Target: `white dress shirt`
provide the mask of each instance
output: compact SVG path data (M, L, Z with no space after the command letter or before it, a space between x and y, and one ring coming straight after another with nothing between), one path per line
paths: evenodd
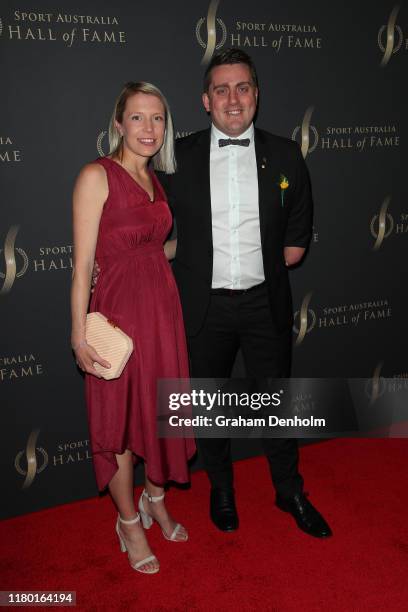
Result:
M211 134L210 163L210 178L213 246L213 267L212 288L247 289L265 281L261 245L258 197L258 182L254 138L254 128L252 124L238 139L250 139L250 146L232 145L219 147L218 140L222 138L230 138L212 125Z

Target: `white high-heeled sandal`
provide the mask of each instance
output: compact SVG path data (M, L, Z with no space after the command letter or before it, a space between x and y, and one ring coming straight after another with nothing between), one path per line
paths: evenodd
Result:
M143 526L146 529L150 529L153 523L153 518L145 509L143 503L143 497L147 498L149 502L155 503L164 500L165 494L158 496L152 496L144 489L139 499L138 506ZM169 541L184 542L188 540L188 533L186 532L185 538L181 539L175 539L182 526L180 523L177 523L173 530L172 534L169 537L162 528L162 533L165 539Z
M125 540L120 532L119 525L121 523L127 525L131 525L139 522L141 517L138 512L136 516L133 520L126 520L122 519L119 514L116 524L116 532L118 536L121 550L123 552L128 552L129 557L129 552ZM159 572L159 567L148 570L139 569L144 565L154 560L158 561L155 555L151 555L134 564L131 564L132 569L147 574L153 574Z

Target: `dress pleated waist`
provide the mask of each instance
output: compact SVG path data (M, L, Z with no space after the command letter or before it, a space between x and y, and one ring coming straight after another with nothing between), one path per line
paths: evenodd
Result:
M120 249L115 252L108 255L97 255L96 260L100 263L114 263L122 259L130 260L129 259L144 257L154 254L164 254L163 244L160 242L147 242L149 243L136 245L133 247L126 249Z

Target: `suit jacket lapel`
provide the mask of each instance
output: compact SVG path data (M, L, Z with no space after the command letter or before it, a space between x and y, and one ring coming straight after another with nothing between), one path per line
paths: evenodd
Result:
M213 248L212 237L212 224L211 201L210 174L210 152L211 130L210 128L201 133L196 144L196 150L194 160L194 165L195 169L194 174L196 182L197 204L203 212L202 216L203 226L196 229L200 232L204 232L208 238L209 250L212 259Z
M262 247L265 243L266 220L268 211L269 193L271 188L269 167L271 163L271 156L261 132L255 128L255 149L257 166L258 180L258 196L259 210L260 228Z

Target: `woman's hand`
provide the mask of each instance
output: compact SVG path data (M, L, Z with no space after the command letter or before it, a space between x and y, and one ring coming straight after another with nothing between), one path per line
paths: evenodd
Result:
M100 357L96 351L92 346L88 345L86 341L81 341L77 347L73 348L76 358L76 362L80 369L85 372L93 375L99 378L102 378L101 374L96 370L94 366L95 362L105 368L111 368L110 363Z

